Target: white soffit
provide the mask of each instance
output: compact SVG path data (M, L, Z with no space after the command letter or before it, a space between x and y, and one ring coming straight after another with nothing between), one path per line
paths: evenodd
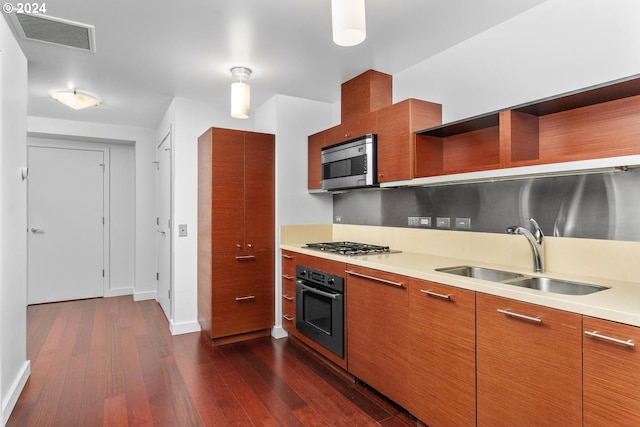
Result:
M24 39L92 52L96 52L95 43L95 27L91 25L79 23L47 15L39 14L12 13L9 15L19 37Z

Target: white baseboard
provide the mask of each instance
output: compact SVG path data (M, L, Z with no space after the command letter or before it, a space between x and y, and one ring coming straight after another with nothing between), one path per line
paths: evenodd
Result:
M140 292L135 292L133 293L133 297L134 301L139 301L157 299L157 293L154 289L154 291Z
M271 336L275 338L275 339L279 339L284 338L288 336L288 332L283 328L280 326L276 326L272 328L271 332Z
M173 335L177 335L189 333L198 332L201 330L200 325L197 321L179 323L175 323L171 319L169 322L171 334Z
M104 297L115 297L127 295L132 295L133 293L133 288L131 287L123 287L125 288L121 288L111 289L105 290Z
M19 375L17 375L10 389L8 394L2 403L2 416L3 426L8 420L26 383L30 375L30 361L27 360L20 371Z

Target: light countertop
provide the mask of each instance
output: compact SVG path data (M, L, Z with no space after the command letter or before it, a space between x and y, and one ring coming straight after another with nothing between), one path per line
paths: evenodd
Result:
M439 254L436 248L429 253L395 247L391 249L399 249L403 252L379 255L349 256L321 252L304 248L305 243L316 240L306 240L302 242L295 242L282 238L280 248L309 255L425 280L479 292L512 299L640 327L640 282L627 281L616 278L599 277L568 272L548 271L542 274L533 273L528 255L524 261L504 263L496 263L495 259L483 260L465 257L465 251L460 251L462 256L449 253ZM611 288L586 295L566 295L519 287L503 283L493 282L436 271L436 269L464 265L478 266L515 272L530 276L542 276L604 286ZM348 240L336 237L335 233L327 241ZM380 244L362 237L361 242ZM528 245L522 240L521 245Z

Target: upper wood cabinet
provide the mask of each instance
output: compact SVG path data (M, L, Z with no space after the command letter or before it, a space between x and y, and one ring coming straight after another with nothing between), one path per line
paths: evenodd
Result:
M440 124L442 120L442 109L440 104L413 99L409 99L382 109L376 112L377 120L377 156L378 182L387 182L414 178L415 148L415 131Z
M341 123L347 123L358 118L359 116L367 114L388 106L392 105L392 76L388 74L383 73L373 70L369 70L346 82L341 85Z
M582 316L562 311L503 298L478 293L476 297L477 369L477 426L581 426L582 422Z
M559 96L517 107L427 129L418 132L416 140L416 177L424 177L584 160L640 154L640 146L637 142L640 131L640 79L630 79L596 88Z
M630 426L640 426L640 352L637 347L640 343L640 328L585 316L583 320L584 335L583 340L584 422L584 427Z
M356 138L369 133L376 133L376 113L366 113L346 122L328 129L325 132L325 146L327 146L346 141L350 139Z
M326 131L324 131L308 136L308 190L321 190L322 184L321 150L325 145L325 137Z

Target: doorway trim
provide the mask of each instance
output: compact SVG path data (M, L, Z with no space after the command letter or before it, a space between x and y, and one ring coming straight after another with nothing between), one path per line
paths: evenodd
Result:
M173 204L174 196L173 192L174 188L174 154L172 124L167 129L159 140L156 145L156 163L158 160L157 152L163 144L168 141L170 165L169 178L169 186L168 190L169 204L169 221L170 225L169 230L169 290L170 294L169 303L169 311L168 320L170 328L172 330L174 322L175 306L174 302L175 298L174 287L174 260L173 256L174 250L174 206ZM158 219L158 203L157 196L159 191L158 186L158 176L156 171L156 200L155 215ZM158 263L160 246L156 238L156 272L160 271ZM160 305L159 282L156 280L156 299Z

